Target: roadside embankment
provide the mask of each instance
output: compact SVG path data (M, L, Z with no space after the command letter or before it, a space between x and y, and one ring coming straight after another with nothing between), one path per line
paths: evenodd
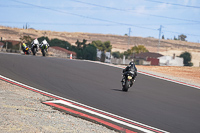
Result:
M189 67L183 66L185 67L175 66L147 66L137 65L138 70L152 74L163 77L179 81L194 85L199 86L200 86L200 67Z
M101 125L90 122L77 117L72 116L68 114L55 110L49 106L42 104L43 101L52 100L50 98L23 88L10 84L4 81L0 80L0 132L9 133L23 133L27 132L32 133L39 133L43 132L50 133L56 133L54 132L65 133L115 133L115 131L107 128Z

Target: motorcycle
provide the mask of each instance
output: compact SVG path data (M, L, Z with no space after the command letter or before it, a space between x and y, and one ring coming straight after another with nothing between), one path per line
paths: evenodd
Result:
M36 56L37 50L38 52L38 48L37 44L33 44L31 50L34 56L35 54Z
M121 75L123 76L121 83L122 81L122 88L123 86L122 91L126 91L127 92L129 88L133 85L134 80L133 77L135 77L135 72L131 71L127 71L123 73L125 74Z
M31 52L29 47L27 45L23 50L24 54L27 55L25 54L30 54Z
M46 56L46 54L48 51L48 46L45 44L44 43L41 47L41 51L43 56Z

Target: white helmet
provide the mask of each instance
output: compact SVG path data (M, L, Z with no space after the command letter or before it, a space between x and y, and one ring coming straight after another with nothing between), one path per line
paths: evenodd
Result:
M43 44L47 44L47 42L45 38L43 41Z

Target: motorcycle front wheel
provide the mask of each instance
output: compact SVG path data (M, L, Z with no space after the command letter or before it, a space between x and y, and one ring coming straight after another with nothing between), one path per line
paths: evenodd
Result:
M36 48L34 46L32 53L33 51L33 55L36 55Z
M42 49L42 55L45 56L46 54L46 53L45 49Z
M127 92L130 86L130 81L126 80L124 85L123 86L122 90Z

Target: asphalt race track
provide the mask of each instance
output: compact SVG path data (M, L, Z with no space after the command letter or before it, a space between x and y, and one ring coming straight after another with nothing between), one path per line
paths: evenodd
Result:
M79 102L129 119L173 133L200 133L200 90L194 88L171 82L140 74L138 74L136 81L132 88L130 88L128 92L121 91L121 82L122 69L95 63L84 61L63 59L28 55L6 54L0 53L0 75L4 76L17 81L39 89L53 94Z

